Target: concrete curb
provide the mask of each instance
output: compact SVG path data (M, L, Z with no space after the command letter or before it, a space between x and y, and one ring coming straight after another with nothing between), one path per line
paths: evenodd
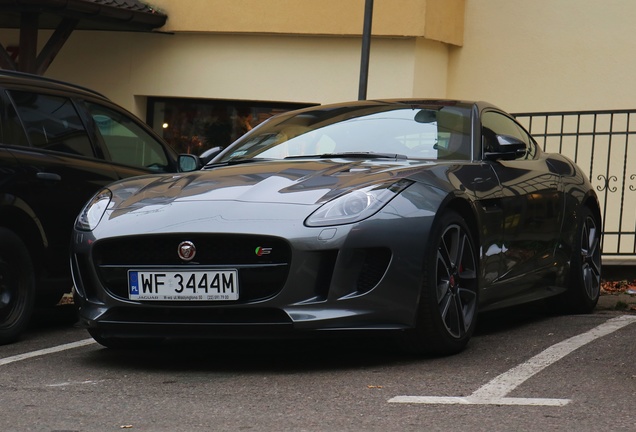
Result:
M604 293L602 292L595 310L603 310L608 311L608 310L632 313L636 314L636 294L620 293Z

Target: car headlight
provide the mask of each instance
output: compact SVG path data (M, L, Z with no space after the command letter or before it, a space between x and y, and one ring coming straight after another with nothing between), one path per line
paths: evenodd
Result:
M326 203L308 217L305 222L305 225L315 227L353 223L368 218L377 212L389 202L393 198L413 182L406 180L401 180L397 182L378 184L355 190L340 196Z
M75 225L78 230L91 231L96 228L112 200L112 192L107 189L103 189L94 196L84 207L78 216Z

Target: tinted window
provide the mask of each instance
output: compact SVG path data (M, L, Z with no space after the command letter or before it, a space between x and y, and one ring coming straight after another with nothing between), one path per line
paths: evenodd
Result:
M57 151L89 157L94 157L92 145L76 110L71 100L67 98L21 91L10 91L9 94L21 120L31 145L43 149Z
M98 104L86 103L87 108L95 123L97 129L101 136L112 161L122 164L145 168L160 172L165 172L169 170L169 162L162 144L149 134L130 118L119 112Z
M13 106L9 105L7 108L6 122L2 122L2 139L4 144L23 146L30 146L19 118Z

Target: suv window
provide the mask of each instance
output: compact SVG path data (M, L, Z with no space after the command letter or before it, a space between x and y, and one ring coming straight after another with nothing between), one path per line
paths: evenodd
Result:
M86 108L94 121L97 129L102 138L108 153L112 161L123 164L147 168L160 172L165 172L169 170L169 161L161 144L130 118L114 110L101 105L90 102L85 102Z
M68 98L22 91L11 90L9 94L26 132L31 145L43 149L57 151L94 158L95 156L91 143L72 101Z
M9 104L7 106L7 120L3 124L3 143L6 144L21 146L28 146L30 145L23 128L21 122L13 105Z

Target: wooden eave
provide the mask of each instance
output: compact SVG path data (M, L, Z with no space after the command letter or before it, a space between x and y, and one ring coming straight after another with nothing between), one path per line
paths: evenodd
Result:
M20 46L9 51L0 42L0 68L15 70L42 75L46 70L74 30L128 31L133 32L150 32L164 25L168 16L153 9L136 0L0 0L0 28L20 29ZM38 33L40 29L54 30L45 46L38 52L37 45Z

